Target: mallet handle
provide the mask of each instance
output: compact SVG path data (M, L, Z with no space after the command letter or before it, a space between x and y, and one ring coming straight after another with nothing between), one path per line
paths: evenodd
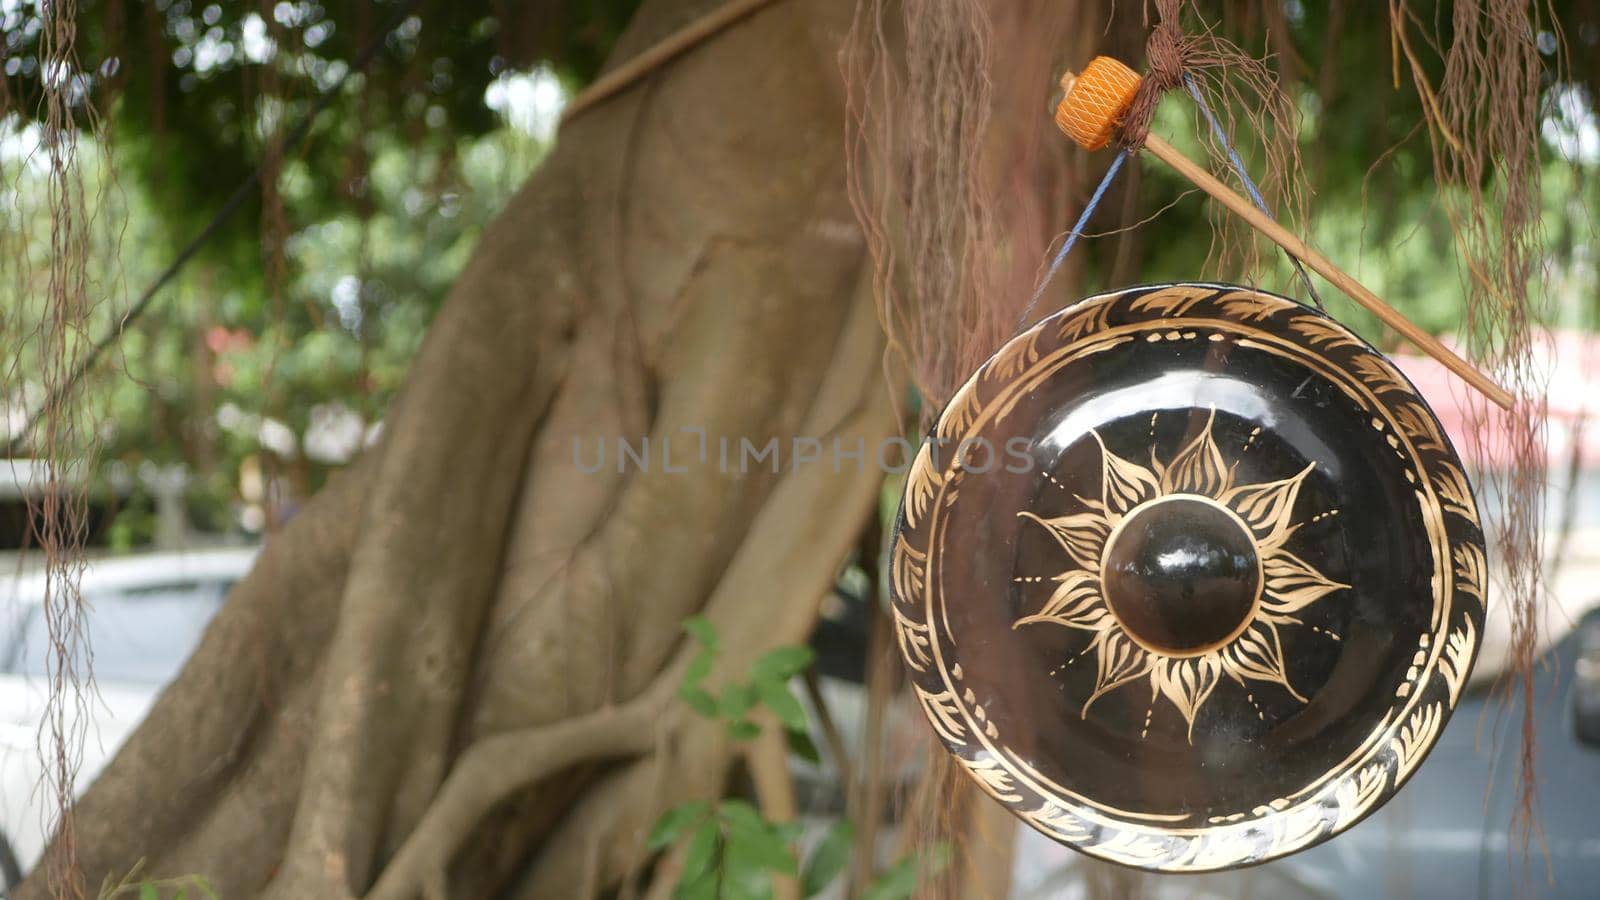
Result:
M1144 147L1213 198L1244 219L1254 228L1333 284L1419 348L1433 357L1503 409L1510 410L1514 402L1512 395L1471 364L1407 318L1325 257L1265 214L1244 198L1158 136L1152 134L1147 136Z

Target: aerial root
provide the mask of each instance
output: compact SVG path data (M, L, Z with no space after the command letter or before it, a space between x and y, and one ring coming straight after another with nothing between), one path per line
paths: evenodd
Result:
M451 860L479 821L502 799L581 762L623 758L647 753L656 746L656 724L665 704L653 689L625 704L607 707L565 721L493 735L475 742L463 753L422 818L364 900L413 900L421 893L430 898L446 896L446 873Z

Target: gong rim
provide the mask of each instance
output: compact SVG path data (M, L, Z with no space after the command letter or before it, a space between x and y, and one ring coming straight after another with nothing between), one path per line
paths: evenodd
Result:
M1471 485L1448 437L1415 387L1375 349L1331 318L1293 300L1255 289L1208 282L1143 286L1094 295L1050 316L1007 342L955 393L914 458L900 505L891 552L891 590L899 650L918 700L939 739L983 790L1035 829L1067 846L1108 861L1153 871L1202 872L1258 864L1315 845L1357 824L1403 786L1432 748L1457 702L1477 655L1486 591L1486 554ZM1394 688L1387 712L1345 757L1293 790L1275 792L1236 808L1176 811L1116 805L1051 775L1008 741L1011 724L995 712L1008 704L963 665L961 635L952 631L947 585L943 559L950 518L962 515L963 490L977 481L959 465L960 451L936 462L931 447L959 446L1001 422L1068 367L1099 353L1137 342L1265 347L1314 371L1372 417L1371 428L1393 451L1413 491L1431 557L1432 608L1411 664ZM1205 660L1252 625L1249 616L1215 647L1167 657L1119 623L1160 667L1180 657ZM1200 708L1192 701L1184 710L1192 734ZM1111 611L1101 562L1100 604ZM1096 434L1104 460L1117 457ZM1161 688L1152 674L1152 711ZM967 603L986 602L969 586ZM1104 557L1113 543L1108 537L1096 550ZM982 553L985 548L962 546L960 554ZM1113 524L1120 531L1136 509ZM1207 435L1219 414L1213 406ZM1152 445L1151 465L1162 465Z

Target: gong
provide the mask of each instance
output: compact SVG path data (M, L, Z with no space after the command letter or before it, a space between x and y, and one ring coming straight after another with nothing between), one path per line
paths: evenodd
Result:
M968 380L941 414L909 470L892 550L893 611L900 651L917 698L941 741L984 791L1050 838L1105 860L1157 871L1207 871L1257 863L1313 845L1355 824L1400 788L1434 744L1468 678L1482 630L1487 563L1474 495L1461 462L1425 401L1386 357L1315 309L1256 289L1216 284L1171 284L1097 295L1051 316L1008 342Z

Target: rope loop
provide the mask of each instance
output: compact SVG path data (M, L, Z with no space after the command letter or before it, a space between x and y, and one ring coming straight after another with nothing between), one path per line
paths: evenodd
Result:
M1124 116L1116 139L1121 147L1133 150L1143 148L1155 111L1163 95L1184 83L1188 69L1200 60L1196 58L1198 44L1179 29L1178 15L1162 15L1150 34L1146 44L1147 70Z

